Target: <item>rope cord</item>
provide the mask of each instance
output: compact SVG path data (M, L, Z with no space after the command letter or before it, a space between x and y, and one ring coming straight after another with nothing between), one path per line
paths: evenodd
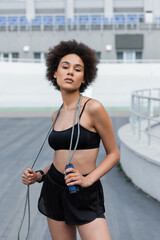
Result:
M75 110L73 123L71 136L69 152L68 159L68 163L70 163L76 150L78 144L80 133L80 128L79 124L80 116L80 108L82 97L81 93L77 102ZM26 212L27 206L28 203L28 229L26 239L27 240L29 235L30 227L30 203L29 184L27 187L27 191L25 204L24 209L22 220L19 228L18 235L18 240L20 240L20 234L21 230L24 220ZM57 119L61 109L63 105L63 103L60 108L58 110L54 119L53 120L52 125L49 130L46 136L38 153L31 167L31 169L32 169L37 161L38 158L41 152L48 137L52 129L54 124ZM73 153L71 154L71 149L72 145L74 130L75 121L76 117L77 109L78 104L79 104L78 111L78 131L77 138ZM71 157L69 156L71 155Z
M20 234L23 223L25 217L27 206L28 204L28 229L26 239L27 240L29 235L30 227L30 201L29 188L29 184L27 187L26 199L24 209L22 220L19 228L18 235L18 240L20 240ZM61 105L61 106L58 110L54 119L53 120L52 125L49 130L42 144L41 148L40 148L38 153L31 167L31 169L33 168L39 156L46 141L53 127L53 125L55 122L58 116L63 105Z
M73 123L71 137L69 150L68 159L68 164L70 163L73 157L77 147L79 139L80 131L79 123L80 117L80 108L82 97L82 96L81 94L76 104L75 110ZM79 103L78 112L78 129L77 138L73 153L72 152L72 156L71 154L71 150L73 138L75 123L76 115L77 111L77 107ZM69 156L71 155L71 157Z

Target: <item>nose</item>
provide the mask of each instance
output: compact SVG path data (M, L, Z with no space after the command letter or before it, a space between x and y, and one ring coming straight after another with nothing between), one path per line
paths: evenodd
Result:
M68 70L67 76L68 75L74 76L73 75L73 68L71 66Z

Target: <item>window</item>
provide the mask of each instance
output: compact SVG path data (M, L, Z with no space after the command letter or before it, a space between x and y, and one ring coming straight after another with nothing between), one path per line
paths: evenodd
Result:
M44 53L44 58L46 59L48 54L49 53Z
M4 61L9 61L9 53L3 53L3 57Z
M117 52L117 58L118 60L122 60L123 58L123 52Z
M40 62L41 60L41 53L39 52L35 52L34 55L35 62Z
M136 52L136 59L142 59L142 52Z
M101 59L101 52L96 52L96 55L98 59Z
M12 60L13 62L17 62L17 60L19 57L19 53L15 52L13 53L12 54Z
M142 52L128 51L130 50L126 51L117 52L117 60L124 60L124 62L130 63L135 62L135 60L143 59L142 58Z

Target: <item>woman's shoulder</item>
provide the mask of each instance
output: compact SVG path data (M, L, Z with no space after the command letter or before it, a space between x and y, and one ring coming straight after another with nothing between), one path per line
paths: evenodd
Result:
M57 110L53 112L51 117L52 121L53 121L56 115L58 110Z
M103 125L105 121L105 124L112 122L111 121L110 117L107 111L101 102L97 100L92 98L92 102L91 100L87 103L88 105L86 111L87 109L87 112L95 126L95 122L96 123Z
M97 114L103 110L104 110L104 107L102 103L96 99L87 97L86 98L85 102L87 102L87 109L88 113L93 114Z

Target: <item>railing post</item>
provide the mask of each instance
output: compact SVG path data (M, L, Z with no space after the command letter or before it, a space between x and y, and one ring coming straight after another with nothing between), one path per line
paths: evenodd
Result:
M135 134L135 114L133 111L131 114L131 128L133 132L134 136ZM135 111L135 98L134 94L132 94L131 101L131 110L134 111Z
M138 139L141 140L141 118L140 113L141 115L140 101L140 99L141 101L140 96L138 96Z
M150 146L151 142L151 134L150 136L151 130L151 124L150 121L151 123L150 117L151 119L151 100L152 99L148 98L148 146Z
M135 127L136 123L136 118L135 113L133 113L132 117L133 127L133 132L134 136L136 132L136 125ZM132 107L133 111L135 111L136 107L135 105L136 103L136 97L133 95L132 101L133 101L132 105L133 103Z
M133 109L133 94L131 94L131 110L130 123L131 130L133 131L133 111L132 113Z
M157 113L159 117L160 113L160 101L159 99L158 106L158 113ZM160 100L160 87L158 90L158 97Z

